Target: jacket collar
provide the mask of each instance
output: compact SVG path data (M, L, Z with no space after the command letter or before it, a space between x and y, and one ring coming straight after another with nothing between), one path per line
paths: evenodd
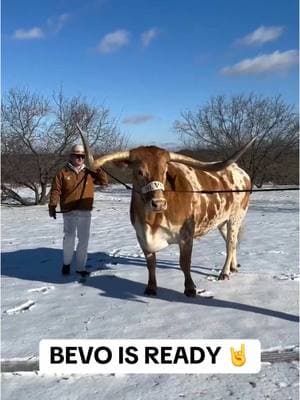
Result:
M77 174L78 174L86 168L85 164L84 164L78 169L75 168L72 164L73 163L68 162L66 166Z

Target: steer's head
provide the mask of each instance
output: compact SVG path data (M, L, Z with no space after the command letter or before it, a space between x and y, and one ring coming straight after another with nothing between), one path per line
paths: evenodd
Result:
M77 124L84 145L86 156L86 163L88 168L95 171L108 162L122 162L128 165L133 170L133 183L134 189L142 198L145 204L147 211L159 213L164 212L167 208L167 202L164 193L165 185L167 177L168 165L171 162L182 163L204 171L218 171L223 169L237 161L240 156L245 152L255 139L255 137L237 152L228 159L224 161L208 162L204 162L179 154L167 151L154 146L145 146L128 151L117 152L103 156L95 160L92 155L84 133Z
M141 196L145 204L147 211L152 212L164 212L167 208L167 202L165 198L164 193L168 163L170 160L170 156L168 151L152 146L147 147L140 147L130 151L130 156L128 165L132 168L133 174L133 187Z

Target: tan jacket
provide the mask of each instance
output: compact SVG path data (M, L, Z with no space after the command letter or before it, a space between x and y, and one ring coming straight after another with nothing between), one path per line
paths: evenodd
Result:
M56 175L53 180L50 195L49 207L56 206L60 203L61 211L67 212L73 210L92 210L93 206L94 192L94 184L106 186L108 182L107 176L104 172L100 170L96 173L84 168L79 173L75 172L69 164L68 164L60 170Z

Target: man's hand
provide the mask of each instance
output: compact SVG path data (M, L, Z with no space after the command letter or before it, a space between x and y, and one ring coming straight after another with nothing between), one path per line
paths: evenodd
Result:
M103 187L107 187L109 182L108 183L108 178L107 174L103 171L101 167L96 171L97 175L97 180L99 185Z
M56 219L56 206L49 206L49 216L52 218Z

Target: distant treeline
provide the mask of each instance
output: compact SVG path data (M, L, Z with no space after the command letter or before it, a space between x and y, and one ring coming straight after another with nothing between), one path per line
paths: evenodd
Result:
M128 139L120 129L118 118L112 117L109 109L101 105L97 105L80 96L67 98L61 90L53 94L51 98L24 89L16 88L9 91L3 98L1 112L2 145L1 149L2 163L2 182L1 187L2 199L12 199L24 205L29 203L19 195L16 187L26 187L34 192L34 204L45 204L48 200L50 183L57 170L64 164L71 147L79 139L77 124L85 131L90 146L94 154L105 154L128 149ZM293 106L284 102L280 96L266 97L253 94L227 97L222 95L213 97L194 111L185 110L173 124L174 135L181 140L183 149L179 152L204 161L213 161L226 159L255 137L255 141L237 163L249 174L253 183L259 187L266 183L299 185L299 117ZM131 182L131 168L120 168L114 165L105 165L105 169L112 175L125 182Z
M264 170L257 173L257 175L253 183L259 187L266 183L272 183L276 185L299 185L299 153L298 149L296 149L287 156L289 157L285 157L278 163L274 163L269 166L267 174ZM206 161L215 161L225 159L221 156L216 151L204 149L197 150L183 149L178 152L196 159ZM104 167L106 170L119 179L127 183L131 183L132 175L130 168L119 168L111 164ZM116 183L113 179L109 178L109 182ZM248 169L243 166L247 173L251 172L246 170Z

